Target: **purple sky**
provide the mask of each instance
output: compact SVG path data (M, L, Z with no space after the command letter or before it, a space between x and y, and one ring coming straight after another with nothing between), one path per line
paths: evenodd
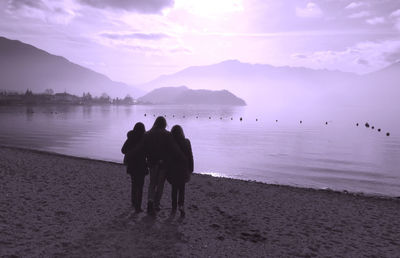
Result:
M105 74L114 80L126 82L132 84L141 83L155 78L162 74L172 73L191 65L206 65L230 59L237 59L243 62L323 68L364 73L380 69L400 59L400 0L368 0L364 1L334 0L305 1L301 0L100 0L0 0L0 35L32 44L53 54L61 55L74 62Z

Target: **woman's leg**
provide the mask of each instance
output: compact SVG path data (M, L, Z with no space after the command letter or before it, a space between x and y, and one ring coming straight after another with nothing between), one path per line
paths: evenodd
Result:
M136 203L135 198L135 193L136 191L135 186L135 182L133 174L134 173L130 173L131 181L131 204L134 208Z
M142 211L141 207L142 205L142 200L143 190L145 174L138 176L137 182L136 193L136 210L138 211Z
M184 206L185 192L185 183L184 183L180 185L178 189L179 196L178 203L179 206Z
M178 189L176 185L174 184L172 184L171 198L172 202L172 209L175 210L177 209L177 197Z
M178 189L179 197L178 203L179 207L179 209L181 217L184 217L185 215L184 203L185 193L185 183L184 183L180 185Z

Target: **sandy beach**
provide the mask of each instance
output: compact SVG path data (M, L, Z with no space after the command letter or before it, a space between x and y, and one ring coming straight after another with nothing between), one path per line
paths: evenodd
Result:
M0 256L5 257L400 257L400 199L371 197L321 190L305 189L214 177L195 174L187 185L186 218L171 214L170 201L170 187L167 182L161 205L162 209L154 218L145 213L135 214L130 204L130 181L123 165L114 163L65 156L56 154L5 147L0 147ZM146 178L144 200L146 204L148 178Z

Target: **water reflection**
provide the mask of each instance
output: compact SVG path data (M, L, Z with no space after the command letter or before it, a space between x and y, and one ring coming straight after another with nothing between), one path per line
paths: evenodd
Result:
M195 160L195 171L214 175L256 180L273 183L342 190L400 196L400 176L397 171L400 164L400 140L396 133L388 137L377 131L354 125L358 122L362 125L367 121L384 128L390 128L392 132L398 132L400 126L377 117L364 118L365 114L350 111L326 112L322 115L314 112L297 113L296 110L289 111L253 110L249 107L205 106L47 106L36 107L0 107L0 144L4 144L59 152L67 154L121 162L120 148L125 139L127 131L131 129L136 122L143 122L147 129L151 127L156 116L164 115L167 119L169 129L176 124L183 126L186 136L191 139Z

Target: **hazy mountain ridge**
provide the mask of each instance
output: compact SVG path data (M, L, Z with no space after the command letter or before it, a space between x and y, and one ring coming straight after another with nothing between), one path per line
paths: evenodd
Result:
M156 104L196 104L219 105L235 105L240 106L247 105L245 101L226 90L215 91L202 89L200 90L192 90L185 86L181 86L179 87L164 87L156 89L141 97L138 101L151 103Z
M168 75L162 75L156 79L142 85L143 88L150 89L167 83L176 84L189 79L221 78L251 81L255 79L274 80L312 80L315 82L319 82L323 81L328 77L334 77L334 81L338 81L354 79L358 77L358 75L350 73L338 71L318 70L301 67L288 67L290 66L277 67L265 64L255 64L243 63L237 60L228 60L216 64L201 66L192 66L184 69L176 73Z
M129 94L135 97L141 96L143 91L119 82L114 82L104 75L73 63L63 57L54 55L28 44L23 43L19 41L0 37L0 89L14 91L24 91L28 88L37 93L42 92L46 89L52 89L56 92L62 92L66 91L71 94L80 95L84 92L90 92L92 95L99 96L103 93L106 93L113 97L123 97Z
M245 98L250 103L257 103L261 106L266 105L281 107L292 105L351 105L355 99L368 106L371 97L382 99L386 98L393 101L393 94L399 96L399 88L393 78L399 78L400 72L400 63L394 64L379 71L365 75L359 75L347 72L324 70L320 70L298 67L276 67L264 64L247 64L233 59L219 63L205 66L192 66L170 75L163 75L152 81L140 86L145 89L150 89L175 85L187 85L195 89L207 88L218 89L226 89Z

